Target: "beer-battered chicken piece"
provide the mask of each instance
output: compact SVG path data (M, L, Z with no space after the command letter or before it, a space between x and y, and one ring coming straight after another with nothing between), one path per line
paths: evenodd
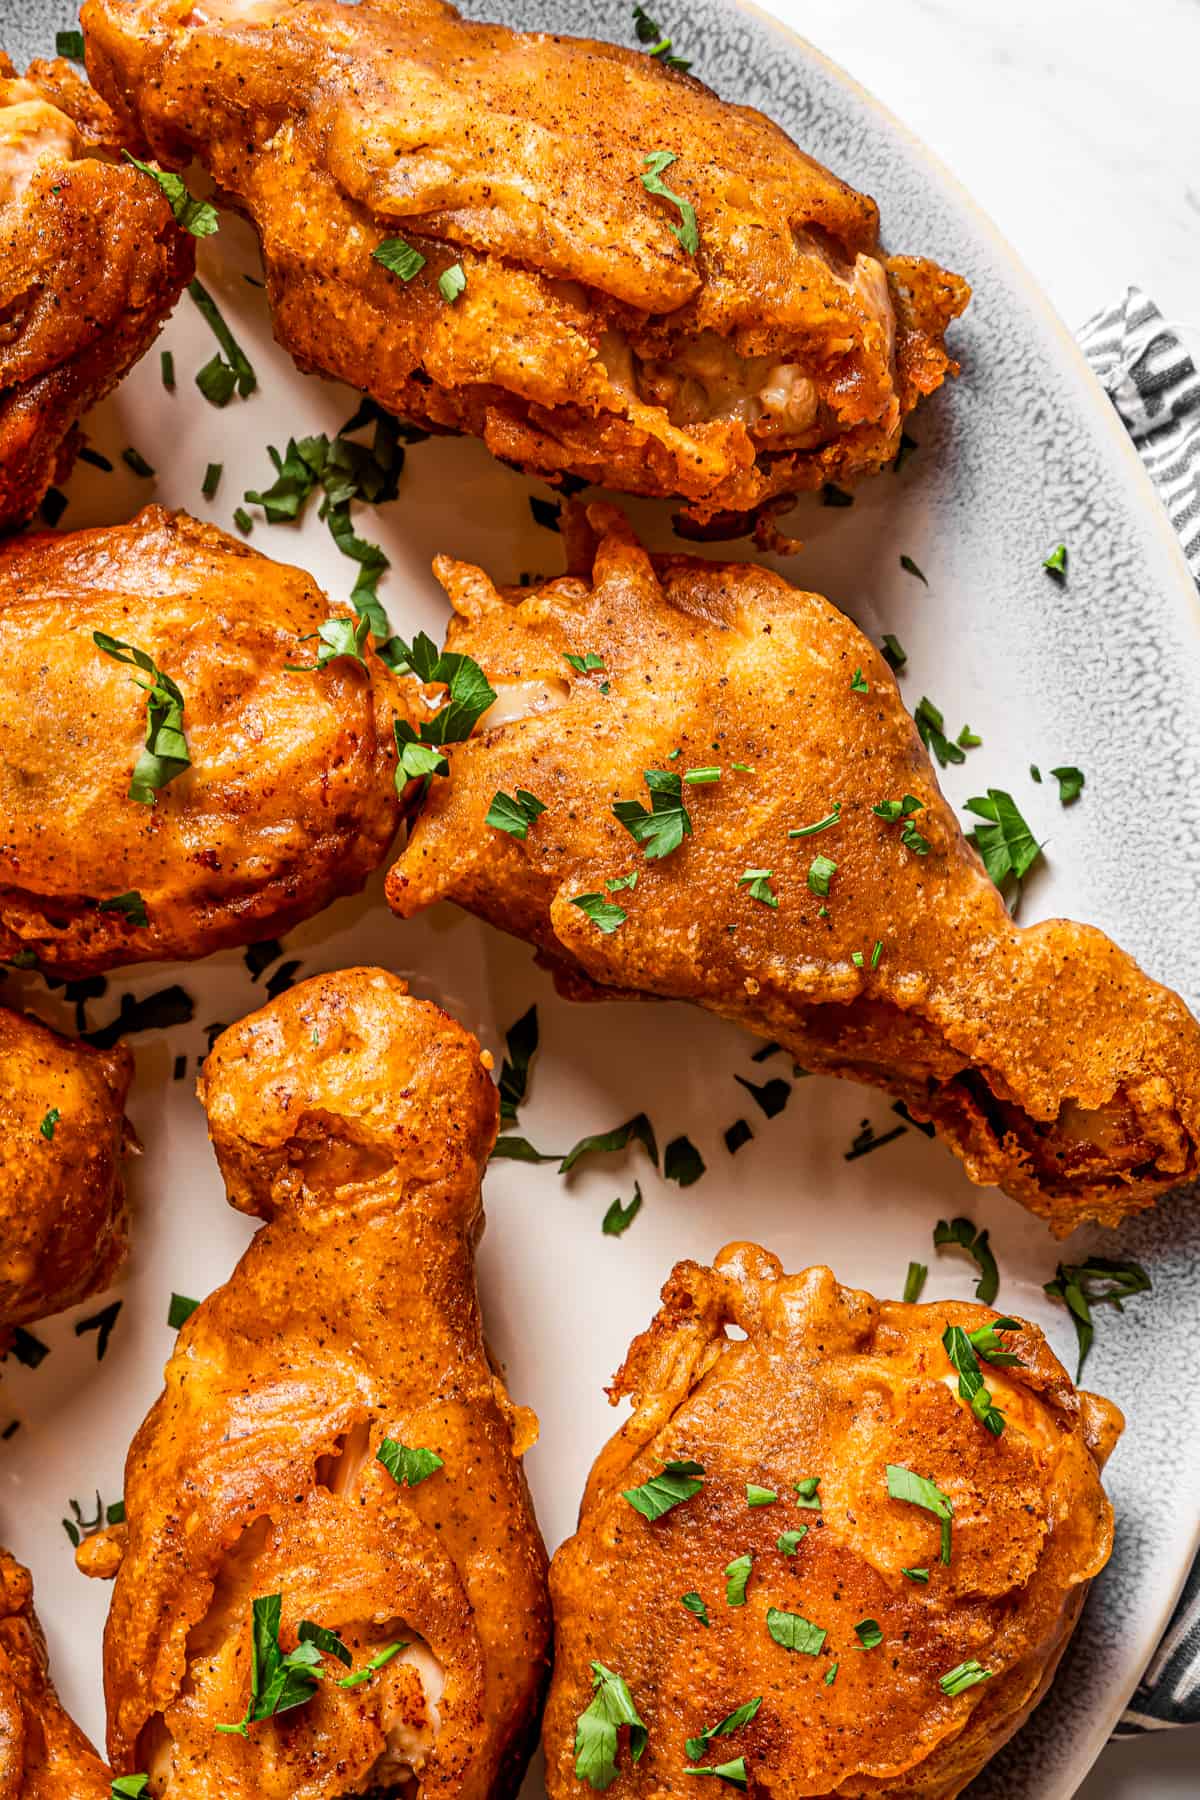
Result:
M28 1324L73 1305L110 1284L126 1253L128 1220L121 1166L122 1153L138 1146L123 1110L133 1073L133 1056L124 1044L103 1051L63 1036L31 1017L0 1006L0 1354L14 1326Z
M33 1608L32 1582L28 1571L5 1550L0 1549L0 1795L5 1800L111 1800L111 1775L86 1737L64 1710L49 1675L45 1642Z
M442 557L436 566L456 610L446 645L478 661L499 696L470 739L452 749L450 778L434 780L424 812L387 881L390 904L404 917L446 897L536 945L565 990L587 998L615 991L694 1001L784 1045L804 1067L880 1085L938 1128L976 1182L999 1184L1064 1234L1087 1217L1113 1223L1196 1173L1200 1156L1200 1028L1176 995L1152 981L1098 930L1057 919L1018 929L947 805L885 661L847 617L762 567L648 555L613 508L588 509L601 537L589 575L552 580L539 589L496 589L481 570ZM493 797L522 790L544 805L521 837L484 825ZM721 777L690 784L686 773L708 769Z
M497 1095L475 1038L435 1007L408 997L403 983L379 970L358 969L312 978L222 1034L209 1057L199 1086L231 1204L266 1221L230 1279L184 1324L158 1401L135 1437L126 1466L124 1549L104 1645L111 1757L119 1771L148 1771L155 1800L320 1800L397 1791L478 1800L515 1794L534 1735L550 1650L546 1561L519 1459L537 1435L533 1414L512 1404L485 1348L471 1260L483 1224L479 1182L497 1130ZM278 1645L292 1653L307 1619L342 1641L344 1662L327 1650L311 1697L231 1733L267 1682L252 1687L252 1601L282 1595Z
M614 1772L597 1754L597 1731L580 1715L620 1677L648 1736L640 1760L620 1731L613 1798L695 1796L693 1769L742 1765L751 1793L952 1800L1025 1719L1047 1689L1093 1578L1109 1558L1114 1528L1099 1473L1124 1423L1115 1406L1074 1388L1039 1331L972 1303L903 1305L840 1286L825 1267L785 1276L775 1256L744 1242L724 1249L712 1269L683 1261L671 1274L656 1321L634 1343L610 1397L633 1396L634 1412L599 1455L587 1483L577 1533L556 1554L551 1573L557 1651L544 1731L550 1800L577 1800ZM983 1373L995 1435L962 1396L946 1338ZM650 1519L628 1497L678 1463L670 1509Z
M34 952L44 968L77 977L145 959L193 957L277 934L359 887L384 855L399 818L392 719L400 703L396 682L369 646L313 669L324 647L314 635L333 616L342 616L305 572L269 560L216 529L151 506L124 527L19 538L0 548L0 959ZM160 702L168 725L170 692L149 671L97 646L96 631L146 656L183 698L182 726L191 763L136 799L130 793ZM157 746L160 757L178 747L170 736Z
M193 240L178 228L160 188L130 165L117 166L84 153L113 127L101 100L62 64L35 64L23 79L0 51L0 530L12 529L32 514L52 482L68 474L77 446L76 420L115 386L150 346L194 269Z
M472 22L437 0L88 0L83 9L91 75L128 130L171 167L197 157L260 234L277 337L303 368L333 375L369 392L382 406L431 426L480 435L498 457L553 480L566 474L639 494L681 497L695 520L745 513L775 495L876 470L896 454L903 417L954 368L942 335L969 298L966 283L929 262L880 250L877 206L809 159L771 122L635 49Z

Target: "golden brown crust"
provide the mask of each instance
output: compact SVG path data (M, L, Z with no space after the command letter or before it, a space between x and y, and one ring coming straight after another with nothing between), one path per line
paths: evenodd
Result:
M93 1747L63 1709L49 1676L45 1642L33 1608L32 1582L28 1571L5 1550L0 1549L0 1800L109 1800L111 1776Z
M591 507L588 515L601 535L590 579L568 576L536 589L499 592L480 570L442 558L436 566L456 609L447 646L475 657L516 716L451 749L451 778L434 782L426 807L388 880L389 903L404 917L446 897L536 945L565 987L689 999L786 1045L804 1067L877 1084L935 1124L977 1182L999 1184L1064 1234L1089 1216L1111 1224L1196 1173L1200 1156L1200 1028L1181 1002L1095 929L1059 920L1016 928L944 798L886 663L864 636L828 603L760 567L648 555L613 508ZM616 799L650 801L642 771L721 764L720 783L686 790L695 832L667 859L647 861L611 811ZM529 789L547 806L523 842L483 825L494 794ZM572 901L635 869L637 889L616 894L628 920L606 936ZM930 852L914 855L872 807L908 794L923 802L915 820ZM838 864L828 900L808 890L805 873L817 852ZM741 876L770 868L777 909L752 899ZM787 831L822 820L838 802L841 822L816 837L789 842ZM564 653L601 655L604 674L575 674ZM854 669L863 670L869 694L850 688Z
M826 1268L786 1277L778 1260L751 1243L727 1246L711 1270L687 1261L674 1268L654 1324L633 1343L612 1395L633 1395L634 1413L596 1458L574 1536L555 1555L551 1573L557 1656L544 1727L550 1800L586 1793L573 1773L576 1720L592 1698L591 1662L622 1675L649 1730L648 1750L635 1766L623 1747L613 1796L693 1794L683 1743L758 1695L763 1702L751 1724L712 1742L699 1761L712 1764L744 1754L753 1792L952 1800L1026 1717L1063 1650L1090 1580L1110 1555L1113 1519L1080 1407L1104 1416L1110 1441L1122 1427L1118 1411L1095 1396L1079 1396L1034 1325L1004 1338L1025 1366L984 1372L1006 1426L993 1437L960 1399L941 1337L948 1324L970 1331L998 1317L988 1307L954 1302L909 1307L840 1287ZM650 1524L622 1496L673 1459L693 1459L705 1469L702 1492ZM927 1510L888 1496L889 1462L933 1480L953 1505L950 1563L940 1562L940 1524ZM828 1633L816 1656L785 1650L767 1632L768 1607L799 1614ZM940 1678L971 1657L993 1674L956 1697L942 1693ZM725 1567L747 1551L754 1557L744 1606L725 1603ZM796 1507L794 1483L819 1476L820 1511ZM884 1642L862 1650L854 1626L872 1619ZM707 1603L707 1630L679 1602L694 1591ZM776 1503L748 1508L747 1483L777 1493ZM808 1527L792 1556L776 1548L780 1533ZM904 1568L928 1569L927 1583L906 1578Z
M121 1154L137 1142L122 1112L133 1074L133 1056L124 1044L102 1051L60 1035L31 1017L0 1007L0 1347L8 1327L27 1324L69 1307L106 1287L126 1257L128 1217L120 1164Z
M33 950L44 967L75 977L146 959L190 957L278 933L360 886L384 855L399 817L391 716L401 705L395 680L371 650L367 664L342 656L314 674L287 670L314 662L312 634L336 609L304 571L270 561L217 529L152 506L123 527L21 538L0 549L0 664L6 671L0 726L0 957ZM100 651L92 640L96 629L137 646L180 685L192 764L147 805L128 798L129 777L146 738L146 707L137 672ZM141 895L148 917L144 927L101 903L133 890Z
M419 1775L421 1792L481 1800L510 1779L539 1707L550 1647L545 1557L518 1457L535 1423L512 1403L485 1353L471 1257L482 1223L479 1181L497 1129L497 1099L474 1037L383 971L357 969L311 979L222 1034L199 1084L231 1204L266 1221L227 1284L204 1301L182 1329L161 1396L134 1440L126 1468L127 1545L115 1588L105 1650L111 1755L120 1770L151 1769L160 1800L327 1800L364 1789L383 1749L385 1714L419 1727L436 1699L436 1729ZM246 1711L251 1598L280 1591L285 1649L304 1617L340 1631L360 1665L386 1641L417 1639L442 1668L444 1693L426 1698L411 1658L397 1657L366 1685L346 1692L327 1680L307 1705L252 1727L249 1741L213 1731ZM400 1487L375 1458L384 1437L437 1451L446 1466L417 1487Z
M75 422L119 381L150 346L194 269L193 243L174 223L169 205L156 185L136 170L87 157L85 149L113 140L115 122L101 100L63 63L35 63L23 80L0 52L0 319L0 530L9 530L31 516L53 480L64 478L75 456Z
M481 435L497 456L553 479L567 473L635 493L682 496L695 518L756 507L773 495L855 478L895 456L903 415L953 369L943 332L968 301L967 283L927 262L883 254L875 205L807 157L771 122L634 49L465 21L441 0L366 0L351 10L327 0L232 6L198 17L187 0L87 0L88 68L126 125L172 165L197 156L260 232L277 335L301 364L361 386L388 408L431 425ZM672 232L680 212L642 186L645 157L660 146L675 152L666 181L698 214L699 252L691 257ZM380 241L400 233L428 260L406 284L371 260ZM447 306L436 278L459 263L466 289Z

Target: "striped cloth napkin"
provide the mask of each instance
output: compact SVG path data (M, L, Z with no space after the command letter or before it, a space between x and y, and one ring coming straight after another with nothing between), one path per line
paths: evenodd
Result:
M1147 295L1131 287L1119 303L1093 317L1077 335L1085 356L1115 406L1162 497L1195 579L1200 586L1200 375L1176 332ZM1197 1558L1169 1626L1114 1735L1120 1736L1200 1722L1200 1562Z

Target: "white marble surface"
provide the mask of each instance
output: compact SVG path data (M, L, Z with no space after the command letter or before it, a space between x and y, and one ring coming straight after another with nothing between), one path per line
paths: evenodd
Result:
M1072 328L1133 282L1152 295L1200 354L1200 0L761 0L762 5L841 65L896 113L950 168L1009 240ZM1199 1728L1123 1742L1108 1748L1079 1792L1079 1800L1192 1800L1200 1789Z

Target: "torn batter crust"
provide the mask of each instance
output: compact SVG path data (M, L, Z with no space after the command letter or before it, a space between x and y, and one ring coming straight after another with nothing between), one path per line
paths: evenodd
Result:
M686 998L783 1044L804 1067L882 1086L937 1129L978 1183L1000 1185L1064 1234L1086 1218L1111 1224L1196 1174L1200 1161L1200 1029L1178 996L1150 979L1097 929L1056 919L1017 928L938 789L933 770L883 657L845 616L762 567L648 555L614 509L595 506L586 514L596 535L582 545L586 570L531 589L496 589L481 570L442 557L436 566L455 608L446 645L477 660L498 693L493 729L486 714L469 740L450 749L451 776L433 782L425 809L388 880L389 903L404 917L447 897L537 947L566 992ZM693 831L668 856L649 858L613 813L614 802L651 802L644 771L684 772L719 765L720 780L681 790ZM523 788L546 805L522 840L483 824L493 796ZM607 933L575 901L590 894L627 915ZM905 820L874 810L910 797L923 851L904 843ZM836 864L824 895L807 878L817 854ZM774 906L750 893L746 876L767 870ZM596 656L602 666L579 673L566 654ZM607 886L636 872L636 888ZM818 834L788 836L825 820Z

